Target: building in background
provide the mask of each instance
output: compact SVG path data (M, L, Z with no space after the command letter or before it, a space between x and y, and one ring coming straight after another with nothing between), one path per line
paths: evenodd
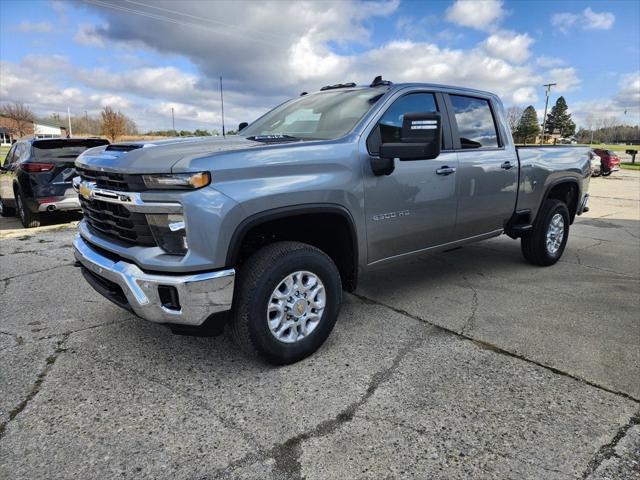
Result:
M29 126L26 132L22 137L27 138L33 137L38 138L65 138L68 134L67 126L55 120L47 119L40 119L36 118ZM16 123L13 119L0 115L0 144L5 145L9 145L20 138L16 128Z

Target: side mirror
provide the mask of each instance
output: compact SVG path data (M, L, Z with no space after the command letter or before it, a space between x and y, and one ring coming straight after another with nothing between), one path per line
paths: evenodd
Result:
M238 132L247 127L248 126L248 122L241 122L238 127Z
M439 113L433 112L416 112L404 114L401 136L401 141L398 143L383 143L380 147L380 157L387 159L397 159L406 161L415 160L425 160L439 157L442 138L441 117Z

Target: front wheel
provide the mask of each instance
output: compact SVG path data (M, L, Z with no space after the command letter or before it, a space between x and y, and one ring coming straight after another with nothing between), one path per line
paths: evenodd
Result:
M530 263L543 266L553 265L559 260L563 253L568 239L570 218L568 209L565 203L556 199L547 199L543 204L539 212L533 228L529 233L522 237L521 244L521 248L523 255Z
M240 269L234 297L234 311L231 328L235 342L247 353L258 356L273 364L287 364L296 362L314 353L325 341L334 327L340 307L342 292L340 276L337 268L331 259L324 252L307 244L296 242L278 242L262 248L252 255Z
M602 171L602 176L610 176L612 172L613 171L610 170L606 171Z

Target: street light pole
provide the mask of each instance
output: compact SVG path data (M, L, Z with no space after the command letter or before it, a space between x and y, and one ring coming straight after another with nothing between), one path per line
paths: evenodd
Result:
M171 107L172 119L172 129L175 133L175 122L174 111L174 107Z
M222 129L222 133L223 137L225 137L225 133L224 114L224 108L223 91L222 80L222 76L220 76L220 89L221 105L221 109Z
M89 135L89 129L88 114L86 110L85 111L85 127L87 135Z
M549 95L551 87L557 85L556 83L548 83L550 84L545 84L542 86L546 88L545 93L546 97L545 102L545 106L543 122L543 128L541 138L540 145L543 145L544 141L545 131L546 127L547 111Z

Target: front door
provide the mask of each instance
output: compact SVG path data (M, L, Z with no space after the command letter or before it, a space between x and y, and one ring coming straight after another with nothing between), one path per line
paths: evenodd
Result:
M21 144L14 144L9 151L2 163L2 168L0 171L0 197L6 207L13 207L15 204L13 189L13 181L15 177L15 161L18 157L16 153L16 149Z
M454 231L456 210L455 173L444 174L442 167L457 168L457 153L442 151L438 158L427 160L403 161L395 160L395 169L390 175L374 176L367 164L365 168L365 205L368 247L368 262L372 263L388 258L420 250L451 241ZM367 140L368 154L376 157L380 143L399 142L404 114L411 112L432 112L440 110L435 93L415 92L397 98L381 117ZM443 124L447 121L446 115L442 114ZM449 131L443 127L443 133Z
M489 233L502 229L513 213L517 199L518 177L518 160L513 146L507 146L500 136L489 99L449 94L451 111L455 120L452 126L454 147L458 148L458 170L456 174L458 201L456 232L456 239L464 239Z

